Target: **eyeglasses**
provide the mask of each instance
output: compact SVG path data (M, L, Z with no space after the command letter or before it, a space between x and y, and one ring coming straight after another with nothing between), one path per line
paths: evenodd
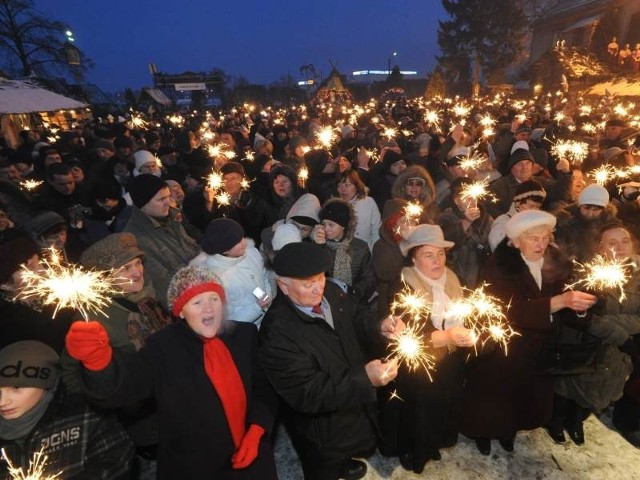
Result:
M423 187L425 186L425 182L423 179L419 178L411 178L406 181L406 186L418 186Z

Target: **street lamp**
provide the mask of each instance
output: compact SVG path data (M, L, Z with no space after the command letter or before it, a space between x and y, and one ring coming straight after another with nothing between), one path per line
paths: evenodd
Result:
M391 73L391 65L392 57L396 57L397 56L397 52L394 51L388 59L388 75L392 74Z

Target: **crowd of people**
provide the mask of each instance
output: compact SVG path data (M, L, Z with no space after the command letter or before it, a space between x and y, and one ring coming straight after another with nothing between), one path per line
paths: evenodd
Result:
M640 263L636 247L640 229L640 186L635 148L640 142L631 108L606 98L593 105L557 94L526 101L508 98L411 100L401 97L360 105L345 103L256 109L246 104L211 114L174 114L145 120L139 115L116 122L78 122L65 132L40 124L18 133L19 144L5 145L0 151L0 445L13 464L26 467L38 451L48 455L48 468L68 479L278 478L272 442L280 422L287 428L307 480L359 479L367 473L365 458L377 451L397 459L404 470L421 473L427 462L441 460L440 449L454 447L460 433L474 440L479 454L490 455L494 439L507 452L517 451L517 432L543 427L554 442L584 444L584 419L612 407L614 426L630 444L640 448ZM119 285L107 308L83 322L77 312L22 295L25 270L39 272L54 249L66 263L106 272ZM452 306L481 285L504 304L507 321L517 334L509 342L508 355L494 342L482 342ZM424 298L429 308L420 332L436 364L433 373L413 368L388 349L413 320L391 308L400 293L410 291ZM597 258L623 262L628 281L621 292L574 287L581 266ZM559 376L547 363L549 349L562 345L578 349L596 346L595 355ZM487 188L481 196L468 196L467 187L479 183ZM557 147L569 140L582 146L577 154ZM1 479L10 467L0 462Z

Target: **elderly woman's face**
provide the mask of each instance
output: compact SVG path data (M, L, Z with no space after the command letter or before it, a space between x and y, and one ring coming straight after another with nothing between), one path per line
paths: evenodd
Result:
M441 247L437 247L429 245L424 245L417 248L412 259L414 265L420 273L429 278L435 280L440 279L445 272L446 256L445 249Z
M518 249L525 258L530 261L535 261L539 260L543 257L551 239L552 231L548 226L538 226L530 229L524 232L517 238L513 242L514 246Z
M223 303L218 293L208 291L199 294L190 299L184 306L180 315L195 333L204 338L212 338L216 336L222 326L223 318Z

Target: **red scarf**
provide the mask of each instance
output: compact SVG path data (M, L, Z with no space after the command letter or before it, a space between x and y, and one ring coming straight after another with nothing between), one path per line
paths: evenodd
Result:
M219 338L215 337L211 339L205 339L204 348L204 368L221 401L236 449L238 448L245 432L245 422L247 401L246 394L239 372L227 347Z

